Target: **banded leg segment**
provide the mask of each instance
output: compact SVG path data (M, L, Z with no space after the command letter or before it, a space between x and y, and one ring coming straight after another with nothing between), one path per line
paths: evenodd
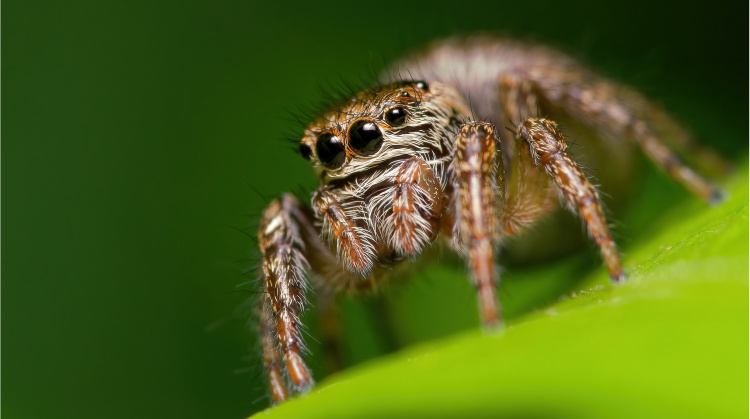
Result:
M683 162L679 155L669 147L663 136L670 136L673 144L688 151L695 149L689 136L663 112L635 92L599 78L580 69L561 71L539 68L529 72L528 77L543 97L552 105L563 109L569 114L579 119L602 134L612 137L629 137L635 140L643 151L658 167L683 186L710 204L720 201L723 195L722 191L697 172ZM715 172L724 171L726 166L715 153L708 153L704 156L698 155L693 156L701 166L706 167Z
M548 176L537 167L527 142L518 139L515 133L510 133L506 130L499 133L504 140L503 144L509 163L505 165L505 173L499 176L503 182L499 182L504 195L500 217L500 223L503 235L514 235L533 223L542 216L557 208L557 193ZM500 80L499 98L505 119L515 126L538 113L538 98L530 81L511 74L504 74Z
M261 321L260 325L261 333L260 337L263 354L264 368L269 381L269 385L273 402L278 403L287 399L289 395L282 372L284 368L283 362L276 339L276 327L275 322L271 314L272 309L269 305L269 301L266 297L263 302L262 310L260 316Z
M477 289L481 321L487 326L499 323L501 318L500 307L497 297L496 286L496 273L494 255L495 228L496 220L495 206L497 191L496 171L497 139L494 126L486 123L473 123L462 126L456 141L456 149L453 165L455 176L453 184L454 201L456 206L456 218L455 231L459 246L467 250L469 265Z
M264 354L271 387L272 396L276 404L288 398L288 392L281 377L280 359L276 344L281 351L284 361L284 366L296 391L304 391L313 385L313 379L301 355L305 348L299 317L306 307L307 302L305 294L308 288L306 274L309 269L309 265L305 256L305 247L300 230L300 222L306 222L295 217L293 209L300 205L292 195L284 195L281 199L273 201L262 215L258 236L262 257L263 281L265 290L261 328Z
M619 255L608 228L601 206L598 194L594 186L590 183L581 167L567 155L567 143L554 122L543 119L529 118L518 127L518 136L528 143L534 159L552 180L571 209L575 209L585 221L591 236L598 245L612 280L620 281L625 279Z

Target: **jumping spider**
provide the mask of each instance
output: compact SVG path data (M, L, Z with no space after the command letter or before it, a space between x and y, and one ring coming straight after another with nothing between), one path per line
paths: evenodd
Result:
M260 324L264 364L275 404L290 398L289 383L293 392L302 392L313 386L313 378L301 355L304 349L300 315L307 307L306 293L314 288L322 300L339 293L374 289L388 277L398 276L397 265L414 260L441 237L465 258L477 294L481 322L490 327L502 321L497 292L496 250L509 237L531 225L562 203L584 220L591 237L598 246L612 281L619 282L626 278L596 190L578 163L568 155L568 142L554 121L537 116L549 114L571 118L610 142L633 141L655 165L703 200L713 204L721 198L721 191L682 161L672 149L688 150L706 166L721 164L717 155L694 144L688 134L664 112L637 93L594 74L567 55L546 47L490 37L475 37L438 42L420 54L396 64L380 84L333 106L308 125L299 146L300 155L311 162L320 184L309 205L286 193L263 210L258 236L262 259L262 301ZM486 115L487 121L474 121L472 115ZM408 80L399 79L398 74L409 74Z

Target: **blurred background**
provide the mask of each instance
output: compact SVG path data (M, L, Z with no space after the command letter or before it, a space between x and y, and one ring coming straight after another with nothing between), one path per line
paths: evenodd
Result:
M555 45L573 53L608 76L641 89L692 127L702 140L730 156L746 156L748 71L747 4L739 1L661 2L650 1L562 3L553 1L513 2L372 2L348 7L318 2L169 1L73 2L17 1L3 3L3 262L2 339L3 414L15 418L132 418L137 417L240 418L266 407L265 388L253 337L237 312L252 286L236 286L254 277L241 274L254 265L254 225L266 201L284 191L311 190L316 184L307 164L282 140L299 136L298 110L322 103L321 87L373 78L390 59L437 37L480 31L499 31ZM451 263L419 273L420 280L394 290L384 299L345 300L346 364L352 365L406 345L459 331L477 324L474 297L460 265ZM510 272L500 294L511 321L574 285L522 279L533 267ZM656 200L662 203L619 220L623 244L648 226L649 211L689 197L658 174L645 174L641 202ZM599 264L588 252L560 265L571 272ZM312 358L313 369L321 376L320 360ZM396 325L390 334L383 332L388 323ZM318 330L310 318L310 334ZM314 354L320 347L310 339Z

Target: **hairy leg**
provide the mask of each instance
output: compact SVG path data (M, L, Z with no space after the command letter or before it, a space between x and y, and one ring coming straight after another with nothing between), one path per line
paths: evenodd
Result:
M518 127L518 136L528 143L532 157L551 179L570 208L576 210L585 221L591 236L598 245L612 280L619 281L625 279L619 255L610 234L601 206L597 191L589 181L581 167L567 155L567 143L554 122L543 119L529 118Z
M290 195L285 195L280 199L273 201L263 213L258 234L259 244L262 255L263 284L265 289L263 305L265 313L262 318L272 320L275 324L275 328L271 328L266 324L260 324L264 342L264 359L270 360L271 369L269 374L272 396L275 402L283 401L288 395L286 390L277 378L278 368L274 369L274 361L278 361L278 357L274 354L273 341L280 348L284 359L284 364L295 390L304 391L313 385L313 379L301 355L306 347L301 332L300 316L307 304L305 293L309 287L306 276L309 266L305 253L305 246L300 230L300 224L307 221L296 216L295 209L299 204L295 198Z
M274 404L289 398L289 392L284 383L283 372L287 372L295 391L304 391L313 385L311 374L301 356L306 346L301 333L302 325L299 319L307 304L305 293L309 288L306 275L311 272L327 280L314 283L318 291L324 343L332 348L330 361L332 368L340 364L336 349L340 347L339 325L335 304L335 294L350 287L352 283L361 282L361 278L344 269L330 250L320 239L320 232L315 226L315 216L312 209L301 203L293 195L285 194L268 206L263 213L258 234L263 266L262 280L264 288L260 329L265 364Z
M485 326L491 326L499 323L501 318L500 307L497 297L496 286L496 273L494 257L497 188L496 173L497 139L494 126L487 123L473 123L462 126L455 143L456 149L453 165L455 176L453 183L454 202L456 206L456 217L455 232L458 248L465 249L468 256L469 266L478 294L480 316Z
M513 235L524 229L542 216L557 208L557 193L548 176L538 168L529 147L528 143L518 138L515 132L501 131L500 136L503 140L503 147L509 150L506 154L510 161L504 166L505 174L498 173L499 183L504 194L500 219L503 235ZM499 98L504 117L514 126L537 114L539 104L531 82L506 73L500 80Z
M282 373L284 369L282 358L278 346L275 321L271 315L272 310L268 303L268 299L264 298L263 304L260 315L260 337L263 354L264 368L269 381L271 396L274 403L278 403L287 399L289 395Z
M690 149L692 141L679 125L640 95L628 89L595 76L585 70L573 68L565 70L536 68L531 70L524 77L532 82L534 90L552 105L563 109L569 114L579 119L602 134L615 138L629 137L634 139L649 158L662 170L686 188L709 203L717 203L723 195L721 190L683 162L677 153L668 146L664 136L669 136L677 147ZM723 171L723 165L715 153L708 153L705 157L697 155L692 157L701 162L701 166L712 167L717 171Z

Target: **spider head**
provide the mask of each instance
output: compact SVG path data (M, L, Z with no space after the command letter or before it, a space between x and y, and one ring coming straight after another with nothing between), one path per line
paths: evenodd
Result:
M304 136L299 145L300 155L311 161L322 184L337 182L374 170L385 169L413 156L420 156L429 162L447 156L451 138L463 116L467 114L467 106L456 90L449 86L438 82L406 81L379 86L359 92L350 99L341 102L330 108L317 118L306 128Z

